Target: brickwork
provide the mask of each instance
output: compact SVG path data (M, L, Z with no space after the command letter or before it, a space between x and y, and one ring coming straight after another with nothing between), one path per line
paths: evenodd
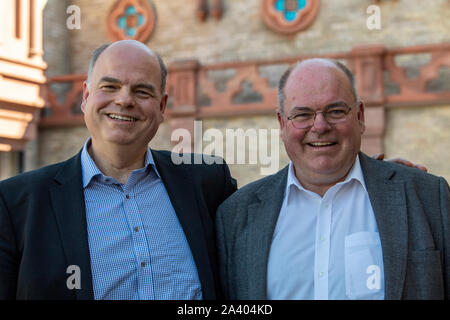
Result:
M51 164L65 160L79 152L86 140L90 136L86 126L76 126L74 127L48 128L40 130L39 138L37 142L38 148L38 153L37 167L39 167ZM163 123L160 127L156 135L149 145L155 149L166 150L171 148L170 143L170 129L167 123Z
M263 168L274 173L285 166L289 161L282 142L277 133L277 140L276 152L272 155L271 133L271 129L279 129L279 125L275 114L273 115L249 117L245 117L226 119L209 119L203 121L203 134L209 129L219 129L225 140L227 135L225 130L230 129L236 134L238 129L242 129L245 135L250 136L249 129L257 134L256 139L254 144L248 137L243 144L238 142L237 138L230 139L232 148L228 149L234 151L234 161L227 160L231 173L238 181L239 187L263 177L267 174L262 174L261 169ZM277 161L273 164L274 170L269 170L272 166L268 163L264 164L259 154L259 150L258 146L262 138L268 142L267 151L262 154ZM245 163L239 165L237 155L240 152L245 154ZM250 164L250 152L257 156L257 164ZM224 140L223 152L223 156L226 160L231 156L227 155L227 147ZM211 142L203 141L203 149ZM259 129L267 129L266 133Z
M89 137L89 133L86 127L80 127L66 127L47 129L41 129L40 132L38 141L39 149L39 165L43 166L66 160L80 151L85 141Z
M372 1L349 0L343 1L322 1L319 13L314 23L306 30L293 36L287 36L274 33L263 24L260 14L261 0L224 0L224 13L221 20L209 19L202 23L195 18L196 1L178 1L154 0L158 18L156 28L147 44L156 50L169 62L177 59L196 58L205 64L228 61L242 61L254 59L269 59L309 54L328 53L346 51L359 44L382 43L388 47L399 47L450 41L450 19L450 3L445 0L422 1L414 0L380 1L379 5L381 10L381 30L367 30L366 21L369 16L365 11ZM78 5L81 9L82 17L82 29L69 31L71 39L72 64L74 73L86 72L89 56L93 49L107 40L106 26L105 22L109 8L114 1L108 0L70 0L72 4Z
M68 0L48 0L43 12L43 27L44 59L49 66L46 72L48 77L71 73L70 62L70 54L68 50L68 30L66 27L66 17L67 19L66 9L68 5Z
M450 182L450 166L449 162L450 156L450 105L444 106L434 106L415 108L388 110L385 140L385 152L387 157L401 156L414 162L423 164L428 167L430 173L443 177Z
M11 177L17 174L18 172L18 156L17 152L1 152L0 150L0 180L6 179Z
M380 43L389 48L450 42L450 3L445 0L422 1L414 0L380 1L382 30L368 30L366 26L367 15L366 10L374 1L347 0L343 1L321 1L321 7L315 22L306 30L294 36L280 35L269 30L263 23L260 16L260 0L225 0L222 20L208 19L203 23L195 18L196 1L153 0L158 14L156 29L147 44L162 55L167 64L179 59L195 58L205 65L223 62L274 59L309 54L323 54L349 51L356 45ZM107 41L106 17L113 0L49 0L46 8L45 41L46 60L49 64L48 74L86 73L91 53L97 46ZM450 167L448 163L450 146L450 106L435 106L386 110L386 128L384 144L387 157L400 156L427 166L431 173L450 179ZM84 127L68 127L57 129L41 129L38 142L39 166L63 160L79 151L88 134ZM262 116L204 119L203 131L212 128L219 129L225 137L225 129L279 129L275 115ZM241 186L261 177L261 164L230 164L231 171ZM74 4L81 8L81 30L66 30L64 5ZM426 55L406 56L398 58L399 65L409 67L408 75L411 79L417 76L420 65L428 62L430 57ZM171 149L170 138L172 130L166 121L150 144L154 149ZM443 69L440 81L429 83L431 90L448 89L449 69ZM279 169L289 162L282 143L279 139ZM227 74L214 74L213 70L210 76L217 79L220 87L221 76L226 78ZM396 91L395 85L384 88L388 93ZM268 74L280 73L280 70L260 70ZM255 146L246 145L246 154ZM277 80L269 76L273 87ZM245 102L248 97L244 95L241 99ZM63 60L69 56L71 61Z

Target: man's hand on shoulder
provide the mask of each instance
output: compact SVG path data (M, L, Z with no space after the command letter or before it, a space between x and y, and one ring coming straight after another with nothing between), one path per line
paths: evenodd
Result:
M398 157L395 158L385 159L385 161L393 162L404 165L410 167L416 168L421 170L425 172L427 172L427 168L425 166L418 164L416 164L406 159ZM384 153L380 153L372 156L375 159L380 160L384 160Z

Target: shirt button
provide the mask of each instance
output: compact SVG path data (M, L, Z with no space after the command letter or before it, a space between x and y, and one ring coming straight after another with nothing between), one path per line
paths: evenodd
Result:
M328 209L329 205L327 204L325 204L324 207L326 209Z
M126 196L126 199L130 199L130 198L129 194L126 194L125 198Z
M136 233L137 232L139 231L138 227L134 227L133 229Z
M324 241L326 237L322 235L320 238L321 241Z
M319 275L319 277L323 277L324 273L325 272L320 272Z
M141 262L141 267L145 267L146 265L146 263L145 262Z

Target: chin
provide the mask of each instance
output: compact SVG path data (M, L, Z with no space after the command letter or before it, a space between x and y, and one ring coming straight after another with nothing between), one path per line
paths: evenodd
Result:
M119 145L129 145L135 143L136 143L136 138L128 137L123 137L111 136L106 139L109 143Z

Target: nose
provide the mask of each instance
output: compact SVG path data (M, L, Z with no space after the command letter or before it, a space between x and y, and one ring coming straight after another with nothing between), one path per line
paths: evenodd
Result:
M331 129L331 127L329 123L326 120L322 112L320 112L316 114L314 123L310 130L310 131L315 132L319 134L321 134Z
M131 93L130 89L124 86L121 89L118 93L115 100L116 104L124 108L128 108L134 106L134 99Z

